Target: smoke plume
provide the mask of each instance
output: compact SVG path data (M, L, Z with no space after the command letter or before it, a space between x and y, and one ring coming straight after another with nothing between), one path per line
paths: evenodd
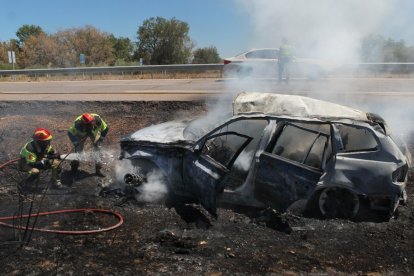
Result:
M283 37L287 39L294 49L294 55L299 58L314 58L326 61L330 64L355 63L360 62L361 47L362 39L371 34L379 34L396 40L403 39L410 43L414 42L412 36L413 31L407 27L412 20L411 13L407 11L412 9L414 4L406 0L397 0L393 1L383 0L346 0L342 1L320 0L309 1L305 0L286 1L278 0L238 0L234 3L246 14L251 26L251 32L245 31L249 38L249 45L244 45L242 51L254 48L269 47L279 48ZM414 127L410 122L414 119L414 115L409 102L405 100L405 96L397 97L392 94L392 100L388 101L382 96L377 98L374 93L372 95L364 94L366 88L360 83L356 83L355 79L330 79L329 70L327 79L313 82L292 80L289 85L278 84L247 75L233 81L227 81L227 88L230 93L248 91L301 95L345 105L381 115L386 120L393 131L394 135L404 136L414 131ZM387 89L371 83L372 93ZM384 91L404 90L404 81L398 80L398 88ZM353 78L363 77L358 70L354 72ZM293 80L296 72L291 71ZM276 73L273 78L277 78Z
M136 199L141 202L155 202L160 200L164 198L168 191L166 182L161 172L157 171L150 171L146 176L147 181L137 188L137 192L138 192L135 196ZM120 188L125 187L124 176L129 173L130 174L142 175L141 168L132 164L130 160L123 160L116 163L115 169L116 175L116 182Z
M357 61L361 38L373 32L376 32L381 23L387 20L393 10L391 1L383 0L346 0L342 1L320 0L309 1L305 0L288 1L276 0L242 0L237 2L248 15L252 26L252 36L250 48L257 47L279 47L282 38L286 38L294 47L298 56L325 58L332 61L341 62Z

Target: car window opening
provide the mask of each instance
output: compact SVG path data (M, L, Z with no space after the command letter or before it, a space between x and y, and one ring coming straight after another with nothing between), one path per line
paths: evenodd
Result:
M342 152L347 152L370 151L374 151L378 149L378 144L372 132L365 128L359 128L352 126L342 124L338 124L337 126L342 140L343 148Z
M219 129L211 136L207 140L202 149L202 153L210 157L219 163L229 168L230 171L227 178L228 180L228 184L226 188L233 189L243 184L248 174L255 153L263 133L263 131L268 124L268 120L260 118L261 119L244 119L235 121ZM244 142L246 142L246 138L229 133L237 133L241 135L246 135L252 139L238 155L231 167L228 167L230 162L237 152L243 145Z
M322 168L323 162L325 156L329 158L332 152L330 144L329 126L320 124L295 124L287 123L280 134L271 152L271 153L297 162L318 169Z

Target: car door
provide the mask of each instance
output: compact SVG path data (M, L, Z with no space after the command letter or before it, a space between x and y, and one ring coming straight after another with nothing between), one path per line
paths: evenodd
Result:
M321 125L322 124L281 123L273 142L269 145L268 149L261 154L256 169L256 176L254 182L254 189L255 197L265 204L281 211L284 211L294 202L301 199L307 199L312 193L323 172L326 161L331 155L330 128L329 124Z
M223 132L211 135L202 140L195 146L194 151L187 152L184 157L184 162L183 166L184 170L183 176L185 185L205 209L214 216L217 216L216 207L216 200L217 194L223 191L226 177L238 156L253 138L246 135L235 132Z
M251 69L250 73L257 77L263 77L276 76L277 72L278 49L256 49L258 50L253 50L245 54L247 63L245 66L244 70Z
M247 161L245 157L256 150L265 129L269 124L269 120L263 117L239 117L233 119L214 130L198 141L194 147L194 150L186 153L184 157L183 170L183 181L187 188L192 194L211 214L216 215L216 196L223 191L225 185L238 181L242 181L243 177L235 179L233 174L240 172L240 160Z

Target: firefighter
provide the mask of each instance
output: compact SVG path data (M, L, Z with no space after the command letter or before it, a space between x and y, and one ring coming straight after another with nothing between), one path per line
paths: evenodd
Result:
M283 38L282 40L282 44L279 49L278 64L278 80L282 82L283 76L284 73L285 75L286 79L286 82L288 82L290 77L290 64L292 60L293 55L292 54L292 48L290 44L289 45L287 39Z
M34 133L31 141L25 144L20 153L21 159L20 157L19 164L21 170L26 172L30 175L26 178L26 183L33 183L37 179L39 175L41 170L52 169L52 179L56 187L61 187L60 170L60 155L55 151L51 145L52 136L48 129L41 128L37 128Z
M100 154L99 155L100 146L108 132L109 128L106 122L98 114L84 113L76 118L74 122L68 131L68 135L70 140L74 146L76 154L82 152L87 138L89 138L93 144L94 149L97 154L96 155L95 171L97 176L104 177L104 175L101 171L102 167L102 162ZM79 167L79 161L74 159L71 163L71 172L74 177Z

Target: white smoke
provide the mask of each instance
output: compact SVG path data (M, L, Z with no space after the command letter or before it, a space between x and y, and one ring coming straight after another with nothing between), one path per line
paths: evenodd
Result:
M341 1L321 0L297 0L293 1L271 0L237 0L236 2L248 15L252 28L251 45L245 45L250 48L265 47L279 47L282 39L286 38L295 48L297 55L309 57L317 57L339 62L357 61L359 56L359 48L361 39L367 35L377 31L382 22L390 21L389 17L392 10L392 1L384 0L345 0Z
M140 193L136 195L136 199L139 201L146 202L156 202L162 200L168 192L164 177L163 176L161 172L157 171L152 171L147 175L147 179L148 181L138 188Z
M341 1L321 0L310 1L306 0L285 1L279 0L234 0L235 5L241 9L250 23L251 31L246 33L249 37L249 45L244 45L240 51L264 47L279 48L283 37L293 46L295 57L318 58L335 64L360 62L360 54L362 39L368 35L377 34L397 40L403 39L410 43L414 42L411 28L406 28L412 20L411 11L414 6L413 1L403 0L390 1L386 0L345 0ZM356 85L354 79L318 81L314 82L293 80L289 85L279 84L264 79L246 77L246 78L227 81L227 90L234 92L250 91L302 95L345 105L381 115L388 123L394 134L402 136L410 134L414 129L411 122L414 117L411 111L410 103L402 97L384 103L384 97L375 98L375 94L364 96L356 92L365 89L360 83ZM361 77L361 72L353 71L355 77ZM399 81L402 91L405 84ZM374 92L380 91L384 88L378 87ZM296 72L291 71L293 79ZM276 73L273 78L277 78Z
M137 188L138 193L134 197L140 202L156 202L162 200L166 195L168 191L166 181L164 177L160 171L154 170L148 173L145 177L146 177L147 181ZM119 187L125 187L124 176L129 173L130 174L142 175L141 168L133 165L131 161L127 159L125 159L116 163L115 169L116 177L116 181Z
M84 151L77 153L62 154L60 159L71 160L77 160L81 162L102 162L106 164L113 162L115 159L115 152L112 150L102 149L98 151L92 150Z
M135 169L136 170L133 166L130 160L126 159L118 161L117 161L115 165L115 170L116 184L117 182L120 186L124 186L125 185L124 180L124 176L129 173L135 173Z
M234 167L242 171L248 171L250 168L251 163L254 156L254 151L243 151L236 160L234 164Z

